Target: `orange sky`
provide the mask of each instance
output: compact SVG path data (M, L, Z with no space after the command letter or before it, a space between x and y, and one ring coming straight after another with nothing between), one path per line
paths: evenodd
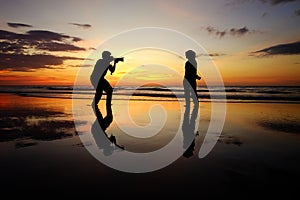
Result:
M226 1L196 1L192 0L187 2L159 1L152 0L138 3L130 2L121 6L115 6L115 2L110 1L103 3L97 2L89 3L82 1L71 2L65 1L58 3L49 1L19 6L10 1L1 6L0 29L0 59L0 85L73 85L75 80L82 85L88 85L90 74L96 61L100 58L101 52L97 47L110 38L124 31L141 27L160 27L178 31L200 44L212 57L205 55L198 55L198 69L203 78L198 84L203 85L208 78L201 74L206 61L211 59L220 73L225 85L300 85L300 51L299 46L300 36L299 17L295 9L300 7L299 1L282 3L269 1L235 1L231 5ZM150 69L152 64L164 66L174 70L183 77L185 60L179 57L184 55L184 49L180 55L175 55L167 51L149 50L132 51L132 49L126 49L125 62L120 64L112 76L108 74L106 78L113 84L129 72L131 79L123 84L128 85L140 84L144 81L162 82L169 85L181 85L181 79L175 79L168 75L167 71ZM122 41L107 47L117 57L127 41ZM137 66L145 69L137 71L135 75L131 75L130 71ZM138 43L140 36L126 39L133 43ZM181 41L177 39L171 40L170 46L179 45ZM150 67L147 71L143 66ZM161 39L158 34L157 41ZM40 11L33 15L34 11Z

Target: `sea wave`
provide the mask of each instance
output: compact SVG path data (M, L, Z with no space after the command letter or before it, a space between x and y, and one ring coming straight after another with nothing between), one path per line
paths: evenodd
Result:
M197 92L200 101L214 101L241 102L273 102L296 103L300 103L300 87L296 86L269 86L271 87L263 86L236 86L226 87L225 90L217 86L208 88L204 87L198 87ZM92 99L95 92L93 88L89 86L79 86L75 87L71 86L0 86L0 93L11 93L23 96L50 98L59 98L70 99L74 98L83 99ZM114 88L114 99L126 99L124 96L132 95L132 100L144 100L146 99L152 101L174 101L178 97L181 101L184 97L184 91L182 87L169 87L169 88L157 86L151 87L150 86L137 88L128 86L129 87L120 87ZM225 94L227 99L223 99Z

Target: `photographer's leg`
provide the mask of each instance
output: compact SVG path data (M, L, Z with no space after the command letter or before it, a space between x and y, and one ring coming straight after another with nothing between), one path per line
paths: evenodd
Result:
M99 105L98 104L101 99L103 92L102 88L101 90L97 90L95 96L94 101L95 105Z
M106 105L109 106L111 106L112 96L112 92L113 90L111 86L109 85L107 92L106 90L107 96Z
M103 85L102 81L98 83L98 86L97 86L95 95L94 100L93 102L94 106L98 105L98 104L101 99L103 93L103 89L102 85Z
M112 96L113 89L111 85L110 85L108 81L105 80L104 88L104 92L105 91L107 96L106 99L106 106L111 106Z

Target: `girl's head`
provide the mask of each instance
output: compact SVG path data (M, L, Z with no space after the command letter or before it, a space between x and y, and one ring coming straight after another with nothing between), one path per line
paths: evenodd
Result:
M189 50L185 52L185 55L188 60L194 60L196 56L196 54L193 50Z

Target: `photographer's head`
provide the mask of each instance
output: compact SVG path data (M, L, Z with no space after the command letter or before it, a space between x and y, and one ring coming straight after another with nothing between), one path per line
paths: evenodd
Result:
M103 60L106 60L110 62L114 60L114 57L110 55L112 54L108 51L104 51L103 50L102 55Z

